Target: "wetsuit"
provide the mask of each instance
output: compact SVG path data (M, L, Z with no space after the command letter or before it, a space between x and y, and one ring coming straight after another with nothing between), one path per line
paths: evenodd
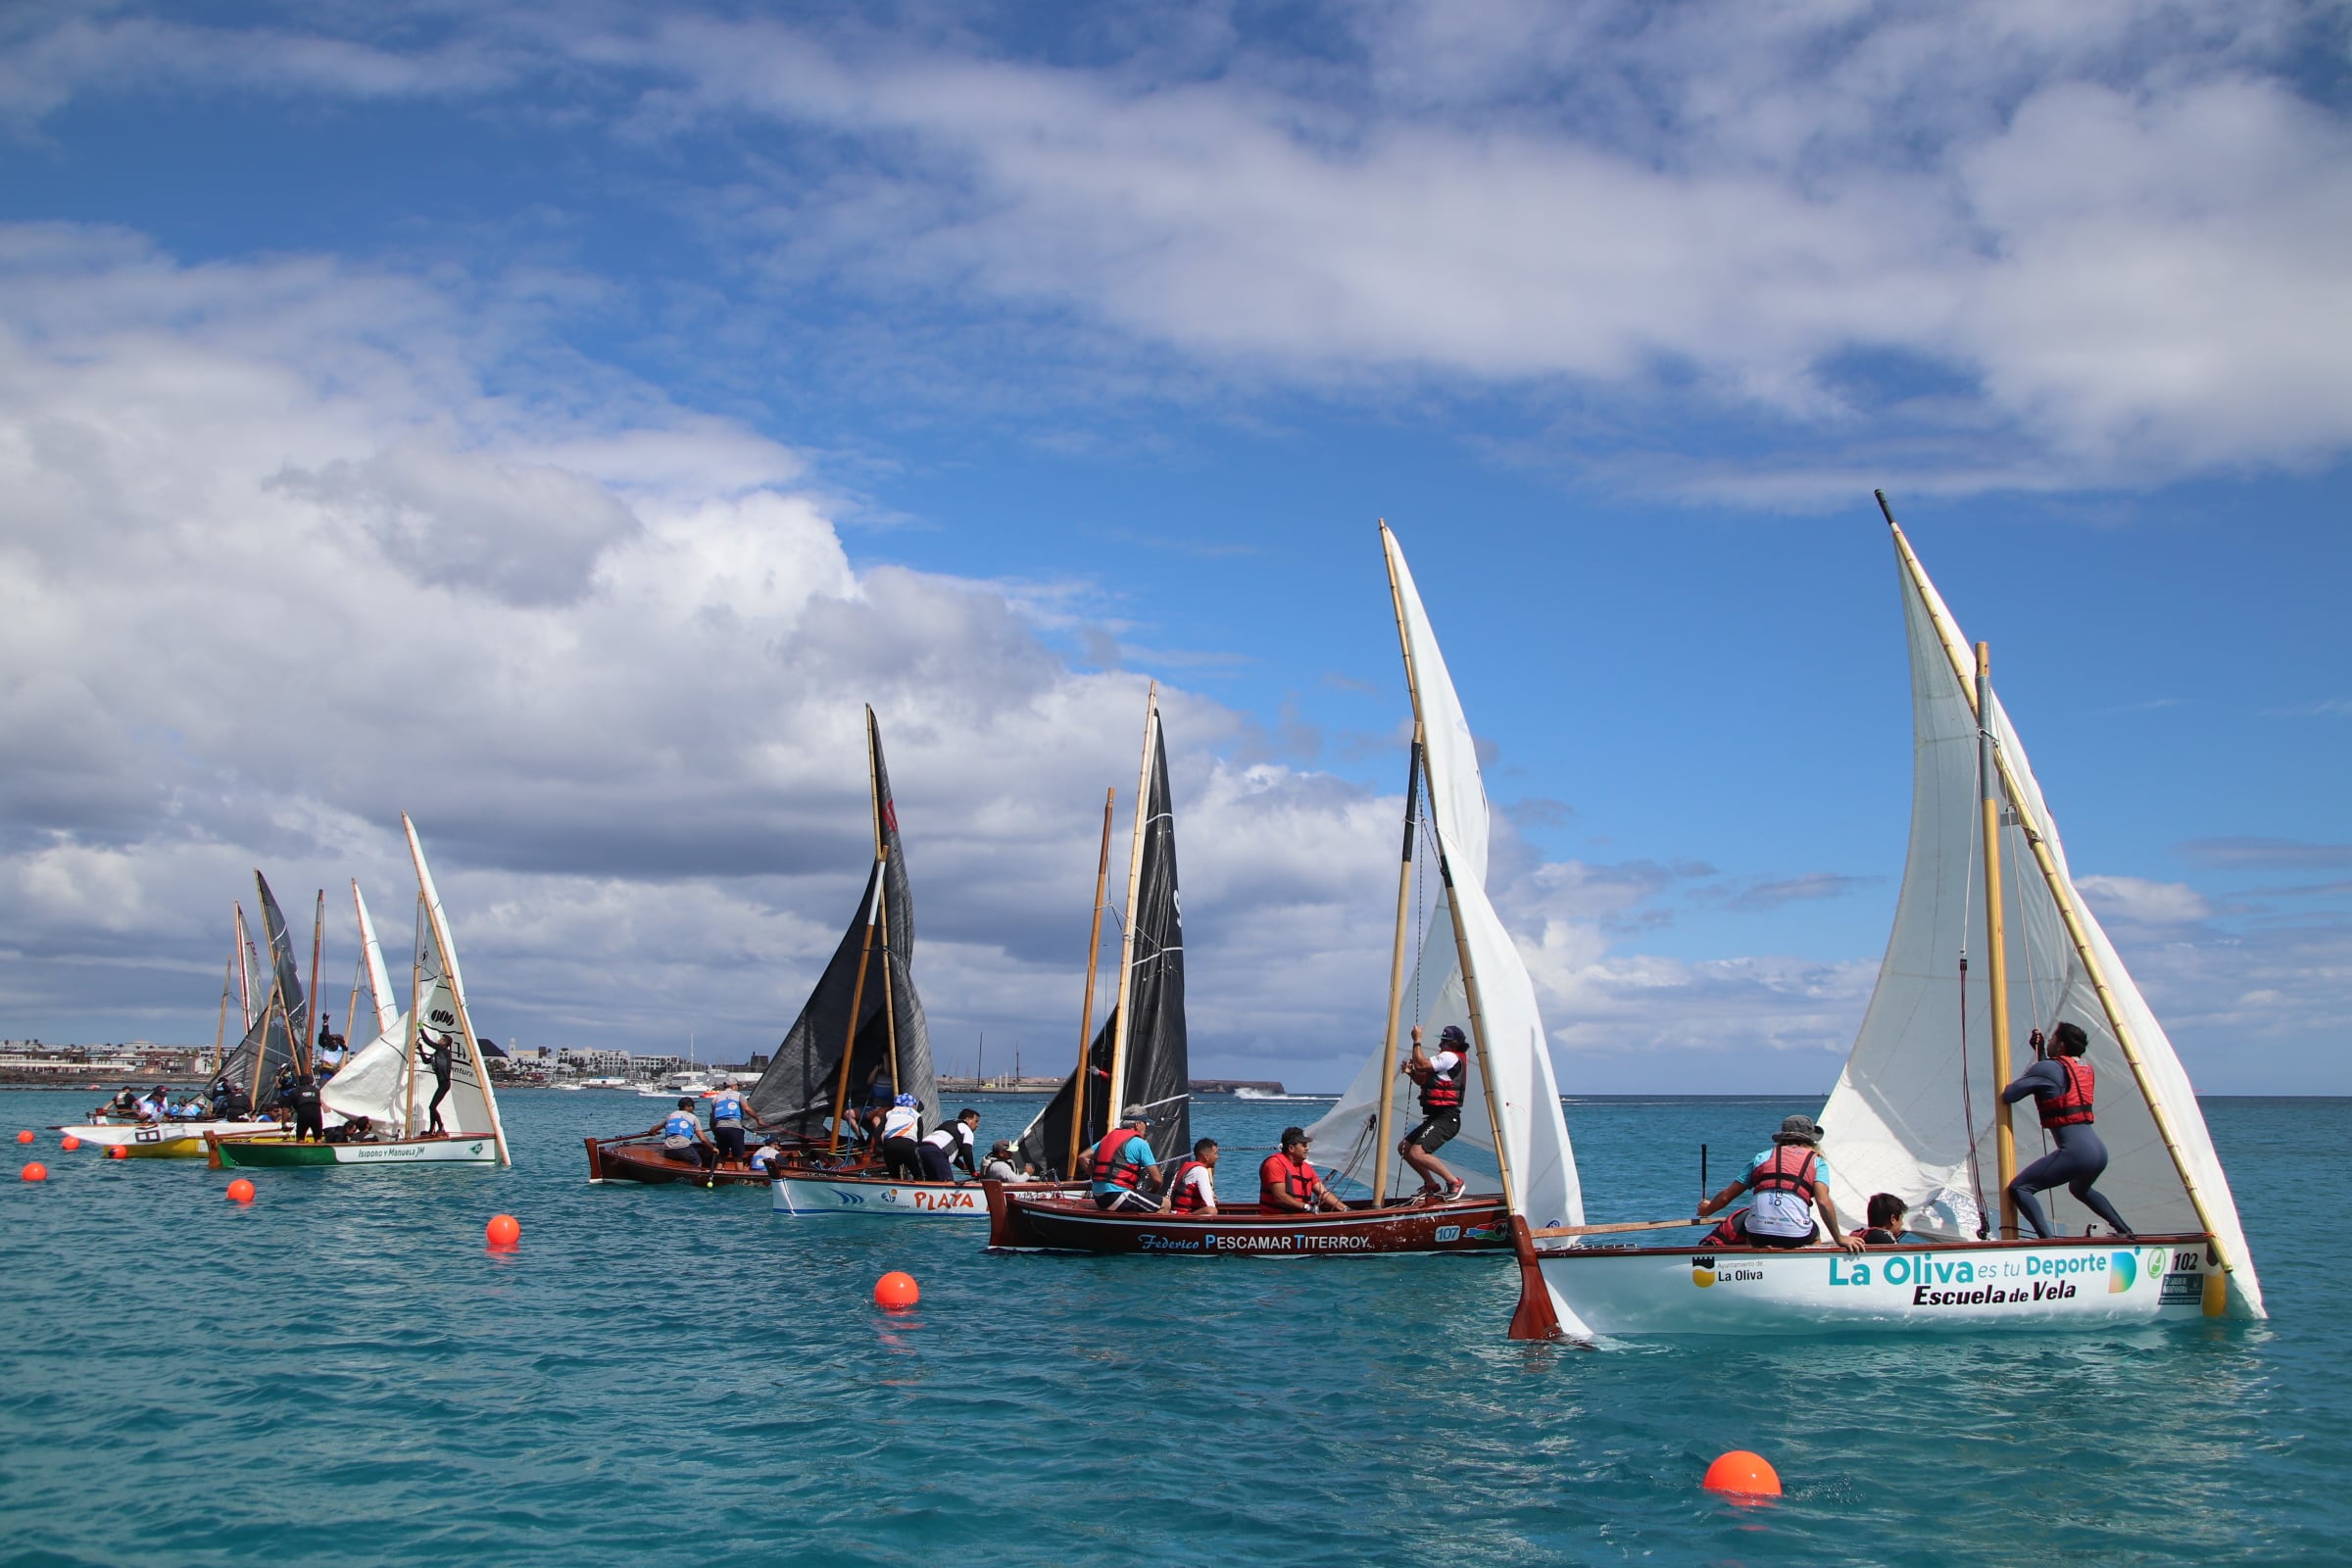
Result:
M2061 1185L2120 1236L2133 1234L2107 1199L2092 1187L2109 1162L2108 1151L2088 1118L2045 1129L2057 1148L2020 1172L2007 1191L2036 1238L2056 1235L2037 1200L2036 1194ZM2004 1103L2013 1103L2031 1095L2040 1102L2060 1100L2069 1094L2069 1073L2056 1057L2035 1062L2001 1092Z
M313 1079L307 1076L298 1076L294 1084L287 1092L287 1101L292 1111L295 1141L322 1139L322 1112L318 1088Z
M454 1051L445 1039L432 1046L425 1059L435 1079L435 1091L428 1103L428 1135L447 1135L439 1107L450 1092L454 1067Z

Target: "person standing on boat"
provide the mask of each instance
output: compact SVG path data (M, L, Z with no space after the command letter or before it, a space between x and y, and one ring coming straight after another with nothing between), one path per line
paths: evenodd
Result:
M1217 1211L1213 1173L1219 1154L1219 1145L1212 1139L1203 1138L1196 1142L1191 1157L1179 1160L1168 1175L1161 1206L1163 1211L1214 1217Z
M428 1136L447 1136L439 1108L451 1090L455 1059L452 1044L448 1036L435 1034L430 1031L420 1031L420 1038L429 1048L423 1060L435 1079L435 1089L428 1103Z
M1119 1124L1093 1150L1090 1168L1092 1197L1098 1207L1107 1210L1154 1211L1158 1205L1143 1192L1144 1183L1154 1171L1158 1161L1148 1140L1149 1117L1142 1106L1129 1106L1122 1113Z
M722 1079L710 1099L709 1109L710 1138L722 1162L742 1164L745 1159L747 1119L758 1123L760 1119L749 1111L741 1092L731 1079Z
M918 1154L925 1179L942 1183L956 1181L955 1166L960 1164L967 1177L976 1177L976 1129L980 1121L979 1112L967 1107L957 1117L926 1135L918 1146Z
M286 1102L292 1113L293 1137L297 1142L308 1140L323 1140L322 1109L318 1085L312 1075L300 1072L286 1093Z
M1295 1126L1284 1129L1278 1151L1261 1162L1259 1205L1270 1210L1310 1211L1318 1206L1337 1211L1347 1206L1324 1183L1309 1161L1310 1139L1303 1129Z
M1724 1208L1743 1193L1753 1192L1751 1205L1734 1216L1706 1239L1706 1245L1741 1245L1779 1250L1802 1249L1826 1235L1850 1253L1863 1250L1862 1241L1842 1234L1831 1194L1830 1170L1818 1148L1824 1133L1811 1116L1799 1113L1786 1118L1772 1145L1753 1158L1746 1174L1698 1205L1697 1218L1701 1221ZM1817 1227L1813 1213L1817 1208L1824 1223Z
M920 1105L913 1095L902 1093L896 1097L884 1118L879 1144L880 1153L889 1174L902 1180L921 1180L922 1166L918 1138L921 1124Z
M2109 1153L2094 1127L2095 1071L2083 1056L2089 1047L2086 1033L2074 1022L2059 1022L2047 1044L2041 1030L2033 1030L2030 1040L2038 1059L2001 1092L2004 1103L2013 1103L2029 1095L2035 1096L2040 1124L2058 1148L2019 1173L2009 1185L2008 1194L2037 1239L2055 1235L2037 1200L2038 1193L2061 1185L2122 1238L2134 1235L2109 1200L2092 1186L2108 1165Z
M1397 1070L1410 1077L1417 1087L1423 1118L1402 1140L1397 1152L1423 1180L1422 1199L1455 1200L1466 1192L1468 1184L1435 1156L1437 1150L1459 1134L1469 1059L1468 1043L1460 1026L1448 1024L1442 1029L1435 1058L1424 1051L1422 1026L1412 1027L1412 1053Z

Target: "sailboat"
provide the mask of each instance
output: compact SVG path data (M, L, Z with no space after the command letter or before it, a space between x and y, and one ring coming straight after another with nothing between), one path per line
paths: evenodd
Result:
M239 1132L275 1124L266 1118L141 1121L101 1111L86 1123L52 1128L83 1143L105 1149L122 1148L127 1157L184 1158L205 1156L207 1132ZM227 1059L225 1026L233 997L242 1034L248 1041L263 1017L252 1008L255 986L241 903L234 904L232 947L224 976L218 1013L213 1071L218 1076Z
M1215 1216L1113 1212L990 1184L993 1247L1222 1256L1350 1255L1493 1250L1509 1244L1504 1218L1515 1169L1537 1206L1560 1225L1583 1219L1563 1124L1555 1147L1506 1140L1507 1110L1532 1094L1558 1103L1531 979L1483 892L1489 813L1470 731L1398 543L1384 524L1381 533L1415 721L1386 1041L1358 1080L1362 1109L1343 1106L1317 1126L1334 1127L1366 1117L1382 1165L1370 1196L1336 1211L1301 1212L1261 1207L1256 1201L1220 1202ZM1395 1079L1417 805L1426 789L1447 919L1419 956L1435 1021L1446 1018L1447 988L1473 1045L1472 1091L1486 1105L1490 1147L1497 1150L1505 1194L1424 1203L1388 1202L1385 1178L1392 1115L1386 1085ZM1165 767L1154 722L1147 741L1146 802L1138 821L1167 815ZM1184 1151L1153 1136L1152 1150L1166 1157ZM1148 929L1149 912L1132 912L1131 929ZM1175 904L1171 838L1168 904Z
M1839 1215L1861 1215L1871 1193L1899 1196L1913 1231L1933 1245L1867 1251L1547 1246L1543 1223L1513 1219L1523 1284L1513 1338L1690 1333L1762 1334L1831 1330L1953 1330L2011 1324L2057 1328L2266 1315L2260 1283L2189 1079L2158 1021L2076 887L2052 816L2017 734L1991 687L1988 648L1967 643L1880 493L1890 532L1909 646L1915 733L1914 807L1905 873L1887 952L1854 1048L1820 1116ZM2046 1194L2060 1237L2022 1237L2005 1195L2030 1130L2021 1131L1997 1093L2025 1063L2013 1059L2011 1018L2045 1029L2070 1021L2085 1031L2097 1085L2096 1125L2111 1158L2097 1185L2137 1234L2102 1234L2062 1192Z
M447 917L413 823L404 812L402 822L418 886L409 1011L384 1022L388 985L373 925L355 890L355 901L377 1004L378 1034L353 1055L320 1093L323 1107L343 1120L343 1131L365 1120L367 1136L300 1143L283 1134L215 1135L207 1139L214 1168L270 1168L294 1166L511 1166L512 1160L479 1041L473 1027ZM441 1102L442 1133L426 1132L437 1085L419 1059L419 1046L444 1042L453 1052L450 1092Z

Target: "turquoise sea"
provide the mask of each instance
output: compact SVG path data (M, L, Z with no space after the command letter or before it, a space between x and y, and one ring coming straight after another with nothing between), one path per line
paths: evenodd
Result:
M739 1554L812 1564L1956 1563L2338 1562L2352 1559L2352 1359L2329 1205L2352 1187L2352 1101L2225 1099L2206 1104L2275 1313L2269 1323L2038 1337L2027 1332L1901 1341L1656 1342L1602 1352L1509 1344L1502 1335L1516 1286L1505 1259L1237 1260L989 1256L979 1229L956 1223L772 1216L764 1193L587 1186L580 1137L650 1123L651 1100L525 1090L504 1100L518 1165L509 1173L255 1172L260 1200L240 1209L200 1162L103 1161L39 1141L49 1184L0 1183L0 1564L709 1564ZM1722 1169L1810 1099L1572 1100L1568 1109L1594 1221L1689 1212L1702 1140ZM1229 1195L1281 1126L1321 1107L1206 1099L1196 1125L1230 1145ZM1698 1490L1706 1462L1731 1446L1762 1451L1788 1489L1775 1506L1740 1506ZM68 1120L97 1095L0 1094L1 1132ZM918 1277L922 1303L897 1315L871 1305L872 1281L894 1267ZM986 1099L984 1139L1017 1131L1032 1102ZM493 1256L481 1229L500 1210L521 1220L520 1250Z

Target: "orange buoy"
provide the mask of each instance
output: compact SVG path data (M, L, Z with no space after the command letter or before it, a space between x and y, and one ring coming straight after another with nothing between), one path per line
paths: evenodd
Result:
M81 1139L69 1133L61 1141L61 1148L69 1152L78 1150L81 1146Z
M1748 1497L1778 1496L1782 1494L1782 1484L1773 1466L1759 1455L1748 1450L1731 1450L1715 1459L1706 1472L1701 1486L1707 1490Z
M113 1159L127 1159L128 1152L123 1146L116 1145L110 1147L108 1151L108 1158Z
M31 1129L21 1130L17 1137L17 1142L22 1145L33 1144L36 1140L36 1134Z
M48 1176L46 1165L35 1161L26 1163L23 1168L21 1176L24 1182L44 1182Z
M518 1222L514 1216L504 1213L492 1216L486 1226L486 1239L489 1247L496 1250L511 1250L518 1244L520 1229Z
M904 1308L913 1306L919 1299L919 1287L911 1276L902 1271L892 1271L880 1277L874 1288L874 1300L878 1305L888 1308Z
M251 1181L241 1177L231 1181L226 1190L226 1197L232 1201L242 1204L252 1203L255 1197L255 1188Z

